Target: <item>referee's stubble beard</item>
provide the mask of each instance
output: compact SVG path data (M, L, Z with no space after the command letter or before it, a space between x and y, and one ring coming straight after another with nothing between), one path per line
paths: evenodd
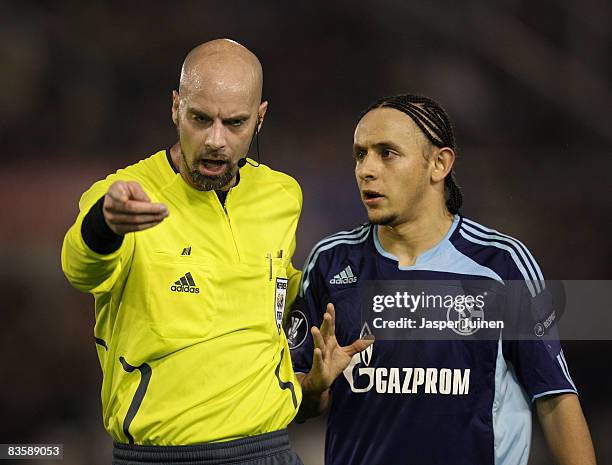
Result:
M203 153L195 157L194 164L197 166L190 165L182 148L182 144L179 144L180 153L182 162L185 169L180 172L185 177L187 177L186 181L195 188L202 191L219 190L224 190L225 187L229 188L238 171L238 166L223 154L217 153ZM220 174L212 175L201 173L197 165L204 162L202 161L206 159L215 159L224 162L224 169ZM180 141L180 130L177 128L178 135Z

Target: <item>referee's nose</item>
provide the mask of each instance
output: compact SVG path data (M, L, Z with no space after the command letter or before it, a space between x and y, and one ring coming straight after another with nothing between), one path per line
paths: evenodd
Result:
M217 118L213 122L207 132L205 140L205 145L208 150L215 151L224 148L226 144L225 133L226 128L221 120Z

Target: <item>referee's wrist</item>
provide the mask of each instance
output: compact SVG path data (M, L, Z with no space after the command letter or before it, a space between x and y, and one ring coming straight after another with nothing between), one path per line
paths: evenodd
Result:
M91 208L84 218L81 227L81 234L84 242L90 249L99 254L109 254L114 252L119 249L123 241L123 236L117 234L110 229L104 218L103 210L104 196L102 196Z

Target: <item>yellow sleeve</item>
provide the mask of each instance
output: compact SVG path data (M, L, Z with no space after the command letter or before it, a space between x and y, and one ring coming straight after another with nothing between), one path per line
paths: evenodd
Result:
M298 293L299 288L299 284L301 277L301 271L295 268L292 263L290 263L287 270L288 281L287 303L289 307L294 301Z
M94 251L84 242L81 231L82 224L85 217L94 204L107 192L108 188L117 178L110 175L107 179L95 183L88 191L83 194L79 203L79 213L75 222L68 231L64 239L61 254L62 269L68 280L76 289L96 294L110 291L120 278L126 275L123 271L129 268L134 248L134 233L126 234L120 247L115 251L108 254L101 254Z

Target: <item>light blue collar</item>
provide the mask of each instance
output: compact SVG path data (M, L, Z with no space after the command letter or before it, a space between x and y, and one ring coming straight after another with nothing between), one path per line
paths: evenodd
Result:
M376 250L383 256L398 262L398 269L403 270L421 269L435 256L443 249L450 245L449 239L455 230L460 220L460 215L454 215L452 223L448 231L442 240L434 246L417 257L414 265L408 266L399 266L399 259L395 256L385 250L380 242L378 235L378 227L374 225L373 237Z

